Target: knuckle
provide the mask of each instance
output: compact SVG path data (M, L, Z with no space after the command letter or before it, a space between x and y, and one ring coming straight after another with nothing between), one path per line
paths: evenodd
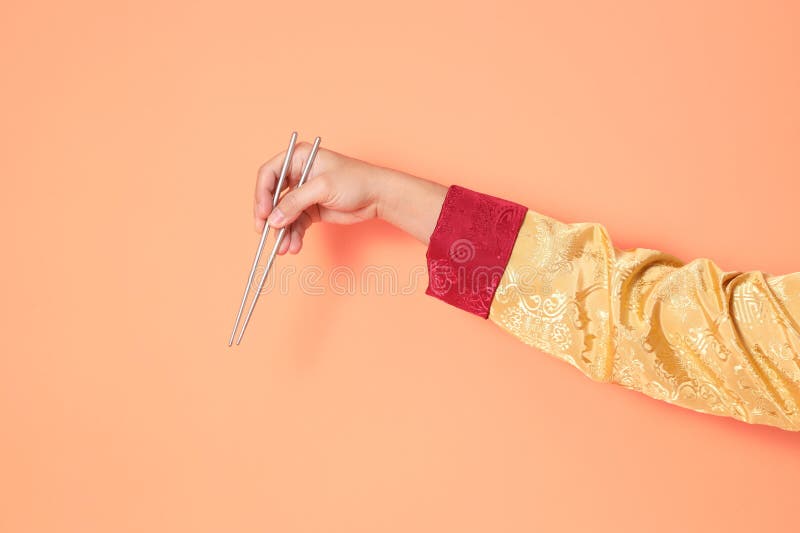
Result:
M327 192L332 188L333 184L332 180L330 176L326 174L321 174L315 178L316 186L323 192Z
M259 166L257 170L256 174L259 178L264 175L264 173L268 170L269 164L268 162L265 162Z
M295 159L304 160L310 152L311 145L308 142L302 141L296 144L293 156L293 160Z
M305 163L306 158L304 154L298 148L293 155L290 165L290 173L295 176L299 176Z

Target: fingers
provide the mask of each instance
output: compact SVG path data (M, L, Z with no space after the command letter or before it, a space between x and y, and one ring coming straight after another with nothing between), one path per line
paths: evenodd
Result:
M254 196L254 213L255 229L259 232L263 231L265 220L272 210L272 204L277 184L286 154L286 150L283 150L261 166L258 171ZM295 145L295 149L287 173L287 185L294 186L299 180L303 165L310 152L311 144L306 142L300 142Z
M287 152L284 150L262 165L258 170L254 198L254 216L256 231L262 232L267 217L271 211L274 192L283 162Z
M288 252L294 254L298 253L302 249L303 239L307 230L312 224L312 217L308 212L304 212L292 226L292 238Z
M297 254L302 248L303 238L307 229L312 225L313 221L312 216L307 212L303 212L293 224L288 229L278 250L278 254L282 255L286 253Z
M317 204L323 204L330 199L331 191L329 181L324 174L316 178L305 183L302 187L294 189L284 195L275 209L269 215L269 221L270 225L279 228L284 227L293 222L307 209Z

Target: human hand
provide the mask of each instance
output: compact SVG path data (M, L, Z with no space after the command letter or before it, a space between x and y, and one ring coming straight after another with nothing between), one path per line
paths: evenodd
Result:
M375 218L381 218L399 227L426 243L433 229L447 189L441 185L394 170L378 166L323 148L319 149L305 184L300 189L295 188L311 149L311 143L300 142L296 146L287 176L289 191L282 197L273 211L272 203L285 152L277 154L259 169L255 192L254 213L256 230L262 232L267 218L271 227L290 227L278 250L278 254L296 253L301 250L305 232L313 223L319 221L340 224L351 224Z

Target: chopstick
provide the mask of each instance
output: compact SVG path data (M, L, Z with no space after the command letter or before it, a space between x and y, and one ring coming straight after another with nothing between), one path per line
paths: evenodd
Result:
M245 305L248 293L252 283L269 231L269 224L265 221L265 226L262 232L260 240L254 260L249 274L235 322L228 344L228 347L232 345ZM272 204L273 209L277 204L281 191L288 173L289 166L293 155L298 133L293 131L290 141L282 166L278 182L275 189Z
M260 278L259 283L235 344L239 345L249 322L264 285L265 281L274 261L281 243L290 226L284 226L279 232L265 268ZM258 265L269 229L269 224L265 222L265 225L248 279L233 329L227 346L232 345L246 301L248 293L253 281L254 275ZM273 198L273 208L277 205L281 189L288 173L288 169L293 155L297 137L297 133L293 132ZM296 188L301 187L307 179L316 156L321 141L320 137L316 137L303 169L301 176Z

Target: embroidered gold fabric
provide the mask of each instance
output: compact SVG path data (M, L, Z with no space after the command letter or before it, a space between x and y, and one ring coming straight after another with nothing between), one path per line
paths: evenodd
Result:
M524 342L571 364L593 380L613 383L695 411L731 417L750 423L765 424L796 431L800 430L800 272L777 276L758 271L724 272L710 259L701 258L685 263L670 254L645 248L615 249L605 227L596 223L564 223L529 209L521 227L510 258L491 305L489 319Z

